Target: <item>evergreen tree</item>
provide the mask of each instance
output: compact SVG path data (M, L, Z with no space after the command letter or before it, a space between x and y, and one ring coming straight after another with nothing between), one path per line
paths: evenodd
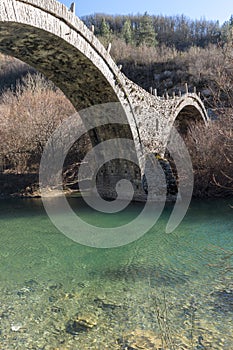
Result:
M162 45L173 46L180 50L185 50L192 46L207 47L210 43L215 44L219 43L219 41L223 44L232 40L233 36L233 16L220 27L219 22L217 21L208 21L204 19L198 20L191 20L183 15L175 16L149 16L146 12L143 17L142 15L114 16L101 14L97 14L90 16L82 17L89 29L93 24L95 28L95 33L106 46L115 37L121 38L127 43L135 45L139 45L143 44L149 46L153 46L157 44Z
M155 30L153 24L152 17L146 13L141 17L138 32L138 45L140 45L144 44L147 46L151 47L156 46L157 43Z
M100 29L100 33L101 37L105 38L106 39L110 39L111 35L111 30L109 25L106 21L105 18L102 18Z
M221 30L221 37L223 41L224 42L228 42L228 43L233 41L233 15L231 15L230 20L223 23Z
M229 21L229 24L232 28L233 26L233 16L232 14Z
M233 15L231 15L229 22L229 31L228 38L228 42L232 42L233 40Z
M122 36L126 43L127 44L132 44L133 38L132 32L132 28L130 19L127 19L124 24L122 30Z

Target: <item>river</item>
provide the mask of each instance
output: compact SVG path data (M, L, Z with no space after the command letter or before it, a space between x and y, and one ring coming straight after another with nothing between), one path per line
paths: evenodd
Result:
M203 349L228 350L233 349L233 212L232 206L233 200L193 201L184 220L172 234L165 233L165 227L172 209L168 206L155 226L141 238L134 242L125 246L109 249L100 249L84 246L74 242L59 232L50 221L46 214L40 199L10 199L0 201L0 291L1 295L0 314L0 349L6 350L17 349L70 349L74 350L99 349ZM128 222L140 212L142 204L135 203L118 214L106 214L95 212L86 205L81 198L70 198L71 206L84 219L95 225L105 226Z

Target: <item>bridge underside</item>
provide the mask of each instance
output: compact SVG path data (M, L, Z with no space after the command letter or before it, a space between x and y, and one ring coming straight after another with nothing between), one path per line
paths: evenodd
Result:
M118 102L117 97L109 83L100 72L97 68L90 60L74 47L67 42L48 32L43 30L18 23L0 23L0 48L1 52L15 57L34 67L43 74L62 90L78 111L79 110L93 105L110 102Z
M189 105L185 107L179 112L179 113L176 118L174 125L180 134L183 135L187 134L188 129L190 124L193 123L199 122L203 123L203 127L205 123L205 122L203 119L203 117L199 110L194 106Z
M89 107L105 103L113 103L118 102L117 109L121 108L116 94L112 87L107 80L95 65L74 47L62 39L58 40L58 38L52 34L36 28L16 23L0 23L0 51L5 54L18 58L36 69L43 74L64 92L64 93L78 111L84 110ZM81 113L81 117L90 137L93 147L107 140L120 138L133 139L129 123L122 107L119 111L118 123L110 122L107 115L105 119L105 113L95 113L95 120L85 119L86 113ZM128 171L124 170L124 177L140 181L140 169L136 166L129 164L124 160L115 160L104 165L100 170L97 177L97 187L102 196L116 198L115 185L122 177L120 169L127 167ZM104 124L100 126L92 127L99 124Z
M83 54L73 46L64 40L46 31L19 23L0 22L0 51L5 54L15 57L23 61L42 73L64 92L64 93L78 111L89 107L95 105L112 102L119 102L116 94L112 87L104 76L94 64ZM91 128L89 133L93 146L101 142L112 138L123 137L132 139L132 135L126 116L123 124L109 125L107 119L100 122L107 125L96 128ZM87 129L96 122L83 120ZM121 121L124 112L122 108L121 115ZM101 118L101 116L96 116L96 118Z

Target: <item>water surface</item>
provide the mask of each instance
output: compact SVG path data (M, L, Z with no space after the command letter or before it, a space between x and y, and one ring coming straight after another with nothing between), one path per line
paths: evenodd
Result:
M0 201L0 291L1 295L0 314L0 349L82 349L156 349L160 341L164 349L233 349L233 239L232 208L233 200L193 201L183 222L172 234L165 234L165 228L171 208L167 207L158 223L143 237L127 246L111 249L99 249L82 246L68 239L55 228L48 218L39 199L31 200L13 199ZM70 200L74 209L87 221L98 226L116 226L128 222L140 212L142 204L134 204L120 214L108 215L95 212L86 206L80 198L74 198ZM74 327L74 320L81 318L85 320L86 326L80 329Z

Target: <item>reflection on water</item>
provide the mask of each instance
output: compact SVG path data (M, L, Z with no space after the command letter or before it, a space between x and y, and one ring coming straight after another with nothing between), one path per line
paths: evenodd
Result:
M95 249L79 245L58 232L46 216L40 200L17 200L0 201L0 276L1 280L0 329L0 349L82 349L196 349L233 349L233 230L232 219L233 209L229 207L230 201L193 202L184 221L174 233L165 235L165 227L169 216L170 208L166 209L161 218L154 228L139 240L129 245L113 249ZM80 198L74 198L70 201L77 212L89 222L100 226L121 225L135 217L141 210L141 204L134 204L120 214L107 215L94 212L84 204Z

